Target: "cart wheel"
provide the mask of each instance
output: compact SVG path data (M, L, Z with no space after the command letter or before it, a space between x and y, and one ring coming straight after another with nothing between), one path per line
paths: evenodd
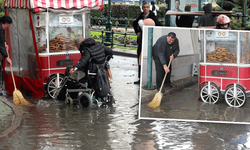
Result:
M48 95L52 98L54 98L58 88L57 88L56 84L57 80L56 82L57 78L57 76L52 76L54 77L51 77L47 83L47 91ZM63 79L63 77L61 76L59 76L59 89L61 87L61 83Z
M200 96L203 102L207 103L211 103L213 104L217 103L220 98L220 92L219 88L214 84L212 83L210 84L210 88L209 90L209 85L208 83L204 85L203 86L200 91Z
M239 86L234 85L229 87L228 87L225 93L225 100L229 106L234 107L240 107L244 105L246 100L246 94L244 89Z
M80 107L83 108L92 108L93 103L91 97L90 99L90 95L86 93L82 93L82 94L78 96L78 102Z

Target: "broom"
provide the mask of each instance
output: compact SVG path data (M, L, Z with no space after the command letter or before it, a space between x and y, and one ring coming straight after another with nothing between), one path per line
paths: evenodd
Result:
M149 108L154 109L160 105L161 101L163 95L161 91L164 83L165 81L165 79L167 75L167 74L166 72L162 82L160 89L155 95L153 99L147 106ZM171 61L170 59L168 66L169 69L171 62Z
M19 90L17 90L14 78L12 69L12 65L10 65L11 73L14 85L15 90L13 92L13 100L14 104L18 106L21 105L27 106L31 106L28 101L25 100L22 94ZM8 51L7 52L8 54Z

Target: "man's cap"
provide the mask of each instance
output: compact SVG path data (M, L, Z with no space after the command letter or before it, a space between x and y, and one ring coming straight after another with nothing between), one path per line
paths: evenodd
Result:
M185 11L191 11L191 5L186 5L185 7Z

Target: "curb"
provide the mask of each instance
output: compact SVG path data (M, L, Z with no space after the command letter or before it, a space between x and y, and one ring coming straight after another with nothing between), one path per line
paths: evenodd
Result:
M128 57L132 57L137 58L137 54L129 52L125 52L121 50L113 49L114 55L124 56Z
M13 112L15 117L14 120L13 124L8 128L0 134L0 143L4 142L8 140L10 138L20 130L22 126L23 120L21 113L17 107L5 99L6 98L0 97L0 100L11 108Z
M176 87L174 88L169 89L164 92L163 95L164 96L166 95L182 89L184 88L195 84L198 83L198 79L196 80L194 80L184 84ZM153 100L154 97L156 93L143 97L141 97L141 103L147 102Z

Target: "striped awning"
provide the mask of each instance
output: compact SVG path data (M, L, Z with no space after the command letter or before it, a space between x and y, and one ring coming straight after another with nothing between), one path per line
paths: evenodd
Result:
M103 4L103 0L5 0L4 5L5 7L12 8L26 8L30 9L41 8L62 8L66 9L77 8L82 8L87 7L91 8L97 6L102 6Z

